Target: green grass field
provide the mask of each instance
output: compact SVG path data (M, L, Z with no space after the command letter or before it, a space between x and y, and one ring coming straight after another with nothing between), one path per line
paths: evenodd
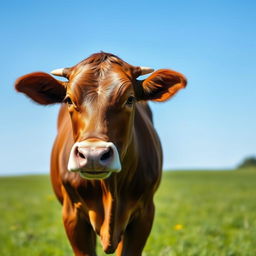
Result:
M256 255L256 170L242 170L240 171L215 171L209 172L195 171L165 172L160 188L157 193L155 200L157 210L153 229L143 255L150 256L198 255L203 256L252 256ZM24 256L44 256L73 255L66 238L61 219L61 207L53 195L48 176L26 176L22 177L0 177L0 211L1 215L0 226L0 256L7 256L19 255ZM99 255L105 255L99 247Z

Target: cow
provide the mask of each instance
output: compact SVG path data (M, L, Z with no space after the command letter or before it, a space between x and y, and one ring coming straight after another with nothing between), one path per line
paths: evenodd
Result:
M66 81L58 80L49 74L42 72L36 72L25 75L17 79L15 85L16 90L25 94L37 103L44 105L61 103L57 125L57 136L53 146L51 157L51 180L53 189L62 206L63 223L75 256L96 256L96 235L99 236L104 252L108 254L116 252L118 256L140 256L151 230L154 216L154 207L153 196L159 185L162 171L162 151L159 138L153 126L152 113L147 101L163 102L169 99L186 86L186 78L180 73L167 69L154 70L146 67L132 66L113 54L101 52L92 55L74 66L51 71L53 75L65 77ZM137 77L150 73L149 77L141 80Z

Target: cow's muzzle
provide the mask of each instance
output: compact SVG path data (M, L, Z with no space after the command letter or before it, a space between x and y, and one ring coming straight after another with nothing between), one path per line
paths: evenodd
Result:
M114 172L119 172L121 169L121 165L118 152L114 144L110 142L98 141L84 141L80 142L76 142L73 146L71 150L68 165L68 171L79 172L81 177L88 179L103 179L107 178Z

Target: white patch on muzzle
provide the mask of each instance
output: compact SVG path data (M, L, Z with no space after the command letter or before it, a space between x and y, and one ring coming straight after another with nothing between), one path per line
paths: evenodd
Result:
M94 142L87 141L84 141L80 142L76 142L72 147L68 163L68 170L72 172L78 172L80 171L80 167L76 156L76 150L78 147L85 148L90 148L90 149L103 147L110 147L113 151L113 159L107 169L108 169L109 174L107 177L113 172L120 172L121 170L121 165L120 161L119 154L115 145L111 142L98 141ZM97 176L95 173L95 178L97 178ZM94 176L90 177L93 178L93 177Z

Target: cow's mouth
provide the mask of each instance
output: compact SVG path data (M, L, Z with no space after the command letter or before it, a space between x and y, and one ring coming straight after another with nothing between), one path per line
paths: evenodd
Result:
M87 179L105 179L109 177L113 172L121 172L121 165L118 151L116 147L112 142L98 141L91 141L85 140L80 142L76 142L72 147L68 164L68 170L74 172L79 172L81 177Z
M97 170L93 171L87 171L82 169L82 170L79 171L81 177L87 179L95 180L96 179L101 180L99 179L104 179L108 178L111 174L113 172L104 170L100 171Z

